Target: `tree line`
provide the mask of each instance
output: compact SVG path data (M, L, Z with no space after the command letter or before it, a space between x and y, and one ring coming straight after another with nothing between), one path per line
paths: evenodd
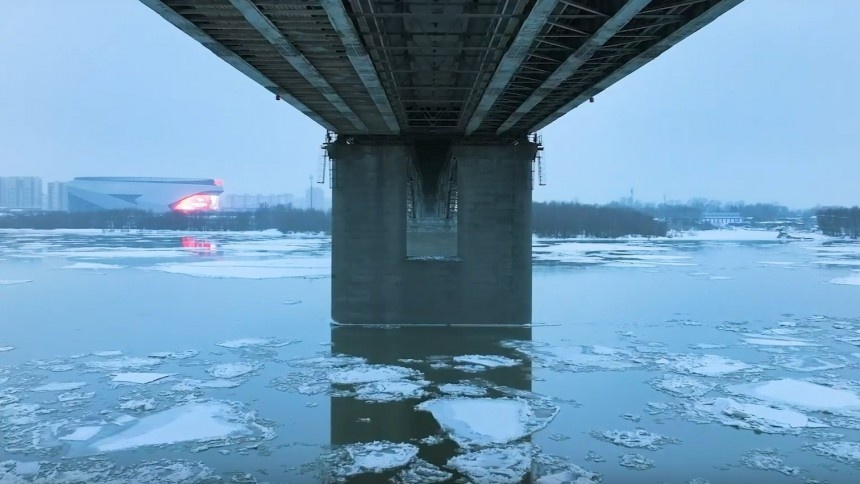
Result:
M535 234L542 237L556 237L560 238L579 237L613 238L630 235L649 236L666 236L667 226L665 222L658 221L652 216L630 208L608 205L601 206L562 202L535 202L532 206L532 227Z
M822 208L817 211L816 216L817 224L822 233L829 236L858 238L860 235L860 207L855 206L850 208L844 207L832 207Z
M246 231L274 229L284 233L295 232L330 232L331 226L330 213L316 210L298 209L288 206L262 206L254 211L240 212L192 213L173 212L159 213L137 210L115 210L84 212L26 212L0 216L0 228L27 229L92 229L115 230L167 230L190 231Z

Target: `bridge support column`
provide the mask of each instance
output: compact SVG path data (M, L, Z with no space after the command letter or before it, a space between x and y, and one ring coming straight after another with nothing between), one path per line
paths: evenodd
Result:
M332 319L339 324L456 324L460 325L527 324L531 322L531 166L537 147L531 143L487 145L454 143L451 147L452 161L457 163L457 252L438 257L407 257L407 209L408 165L423 158L414 154L420 145L367 145L336 142L328 147L334 166L332 240Z

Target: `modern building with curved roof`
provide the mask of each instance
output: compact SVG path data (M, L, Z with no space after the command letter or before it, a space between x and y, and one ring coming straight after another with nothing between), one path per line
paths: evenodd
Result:
M160 212L176 211L185 212L219 210L219 197L223 190L222 181L213 179L167 178L153 177L77 177L67 184L68 206L70 211L92 211L126 209L133 209Z

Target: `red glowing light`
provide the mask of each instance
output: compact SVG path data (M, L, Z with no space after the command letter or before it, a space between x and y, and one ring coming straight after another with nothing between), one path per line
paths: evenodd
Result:
M210 252L216 250L216 245L212 242L200 240L190 236L186 236L181 238L181 247L188 249L203 249L204 252Z
M206 211L211 211L218 210L219 206L219 199L218 195L200 194L187 197L178 202L173 206L173 210L183 212Z
M214 181L214 185L216 186L223 187L223 180L219 179L215 179Z

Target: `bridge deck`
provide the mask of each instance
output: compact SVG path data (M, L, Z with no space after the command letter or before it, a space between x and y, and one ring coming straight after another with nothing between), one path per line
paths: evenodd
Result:
M742 1L736 0L258 0L140 0L241 71L330 130L343 134L392 135L520 135L540 129L644 64Z

